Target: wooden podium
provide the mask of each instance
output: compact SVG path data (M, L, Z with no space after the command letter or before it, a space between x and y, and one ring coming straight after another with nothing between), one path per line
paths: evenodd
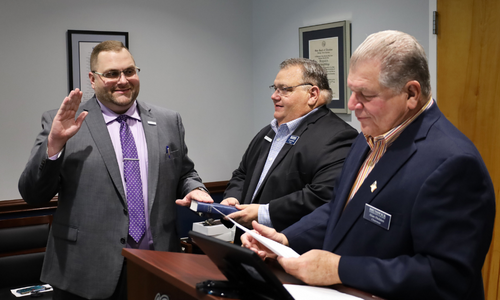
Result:
M205 294L196 290L196 283L208 280L226 280L225 276L221 273L214 263L205 255L197 254L179 253L131 249L123 249L122 254L127 260L128 290L128 300L154 300L158 294L160 297L156 300L160 300L162 295L167 295L169 300L210 299L225 300L229 299ZM333 287L342 292L356 296L365 299L381 299L370 294L354 289L340 285ZM272 270L283 283L290 283L301 284L299 280L279 269L271 266Z

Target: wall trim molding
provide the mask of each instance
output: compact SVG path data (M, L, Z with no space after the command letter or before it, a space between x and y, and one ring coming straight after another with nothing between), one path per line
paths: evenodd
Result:
M36 211L41 211L46 210L53 209L57 208L58 198L57 196L47 203L40 205L29 205L22 199L6 200L0 201L0 214L4 214L21 212ZM222 193L226 188L228 181L219 181L215 182L211 182L203 183L211 194L218 193Z

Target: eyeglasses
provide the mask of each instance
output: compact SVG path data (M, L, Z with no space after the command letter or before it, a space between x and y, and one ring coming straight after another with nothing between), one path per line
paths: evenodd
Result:
M300 86L305 86L307 85L314 86L313 84L309 83L305 83L294 86L284 87L278 87L275 85L274 84L268 87L273 91L273 93L277 91L279 96L284 96L291 92L292 92L293 89Z
M109 80L118 80L121 76L122 72L126 78L130 78L134 76L139 72L140 72L140 68L136 67L132 67L121 71L117 70L110 70L103 73L98 72L96 71L92 71L92 73L97 74Z

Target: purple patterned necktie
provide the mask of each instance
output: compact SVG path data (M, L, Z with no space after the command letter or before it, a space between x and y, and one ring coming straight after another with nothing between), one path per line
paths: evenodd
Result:
M121 115L116 119L120 124L120 139L122 148L124 177L125 181L129 219L129 235L138 243L146 230L146 228L142 183L140 173L139 161L135 142L134 138L126 121L129 116L127 115Z

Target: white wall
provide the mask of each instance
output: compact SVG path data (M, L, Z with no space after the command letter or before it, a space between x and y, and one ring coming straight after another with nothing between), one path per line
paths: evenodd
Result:
M70 0L13 0L2 2L0 13L0 136L2 140L0 147L0 200L19 199L17 181L28 158L31 147L40 128L40 117L43 111L58 107L68 92L68 75L66 33L68 29L80 30L129 31L130 50L141 69L141 90L139 99L179 111L183 118L190 157L195 161L197 169L205 182L229 179L232 172L237 166L253 132L253 116L247 112L252 110L251 2L228 0L143 0L139 1L123 0L90 1Z
M43 111L58 107L68 92L68 77L66 33L68 29L81 30L127 31L130 39L130 49L141 70L141 91L139 99L179 111L183 118L190 155L205 182L228 180L253 135L273 118L273 109L268 87L273 81L282 60L299 55L298 32L299 27L344 20L352 21L352 46L354 50L371 33L386 29L398 29L414 35L427 50L429 46L429 1L401 0L307 0L98 0L5 0L0 11L0 138L0 200L19 199L17 180L27 160L36 135L40 129L40 116ZM341 116L359 130L359 124L353 115Z
M268 86L272 84L279 69L279 64L288 57L299 57L299 27L309 26L339 21L348 20L352 23L352 51L354 51L369 34L383 30L392 29L403 31L416 37L428 54L429 44L429 1L401 0L378 0L374 1L362 0L317 0L313 1L295 0L281 0L277 1L259 0L253 0L253 48L254 114L254 132L272 120L272 107ZM359 131L360 125L354 115L340 114L341 117Z

